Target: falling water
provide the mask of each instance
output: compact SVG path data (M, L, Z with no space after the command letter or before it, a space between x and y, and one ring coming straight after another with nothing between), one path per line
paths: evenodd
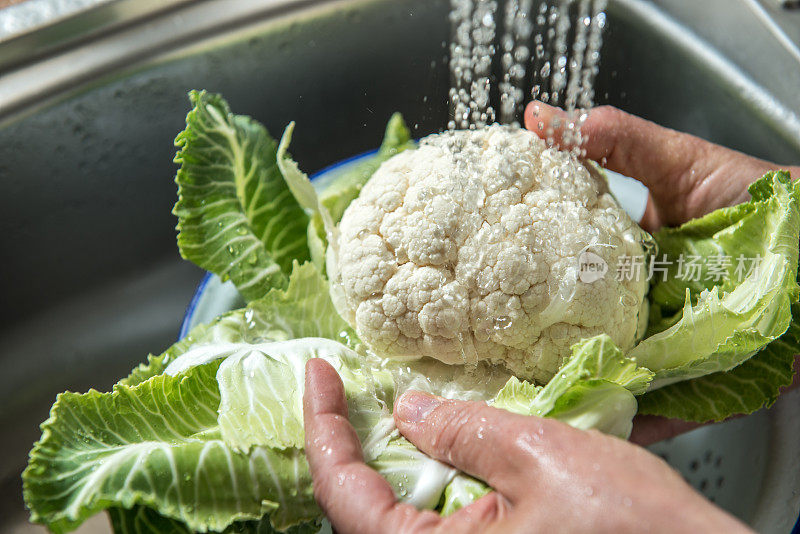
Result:
M451 20L453 36L450 47L450 69L452 81L450 92L451 119L448 125L449 129L476 128L496 121L506 124L520 124L527 93L534 99L564 108L569 112L563 135L566 143L577 145L580 140L580 127L587 115L581 111L592 107L594 100L593 83L598 70L605 17L606 0L551 0L540 2L528 0L451 0ZM498 114L492 105L493 85L492 67L499 64L502 73L497 79Z
M515 123L524 103L527 66L530 55L529 43L533 28L530 18L532 4L532 0L508 0L506 4L504 23L505 31L502 37L502 80L499 85L500 93L500 122L506 124Z
M450 67L452 75L450 98L452 106L452 119L448 127L463 129L495 122L495 110L490 104L491 71L495 49L497 0L451 0L452 7L450 17L454 33L451 43Z
M517 125L521 122L526 102L530 98L567 109L565 123L549 125L561 131L561 148L570 148L580 155L581 145L581 127L587 116L585 110L592 107L594 100L593 84L598 71L605 17L606 0L451 0L450 20L452 31L450 47L450 118L448 129L472 129L496 122ZM463 364L476 363L478 358L473 342L461 339ZM492 327L496 331L511 327L511 316L497 315ZM553 145L555 131L544 131L548 145ZM562 175L553 174L560 188Z

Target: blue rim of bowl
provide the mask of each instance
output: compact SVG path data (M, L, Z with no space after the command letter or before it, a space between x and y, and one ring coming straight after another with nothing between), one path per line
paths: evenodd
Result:
M200 300L213 277L213 273L207 272L198 285L187 307L182 320L178 336L179 340L184 338L191 331L193 318ZM375 154L378 149L373 149L344 159L330 165L310 175L310 180L315 180L326 174L332 172L341 167Z

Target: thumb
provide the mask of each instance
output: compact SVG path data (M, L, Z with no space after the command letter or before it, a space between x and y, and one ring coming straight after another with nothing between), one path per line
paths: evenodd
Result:
M581 128L581 147L586 157L611 170L641 180L649 189L654 203L646 217L654 227L657 222L672 225L679 224L718 208L747 200L746 186L769 170L779 168L773 164L709 142L691 135L667 128L609 106L601 106L588 111L588 116ZM542 138L551 138L555 144L564 148L572 148L564 131L576 126L565 110L534 101L525 109L525 126Z
M513 503L530 492L531 479L538 473L539 460L566 438L565 432L570 429L557 421L517 415L506 411L490 407L484 403L449 400L415 391L409 391L400 396L395 404L394 416L396 424L401 433L418 448L433 458L449 464L485 482Z

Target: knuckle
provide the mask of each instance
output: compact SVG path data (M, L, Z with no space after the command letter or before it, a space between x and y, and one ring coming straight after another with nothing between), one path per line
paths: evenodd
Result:
M324 511L327 511L327 505L331 494L332 484L332 477L327 473L313 473L312 477L313 495L315 500Z
M571 441L565 438L560 424L553 424L558 422L543 418L532 418L523 424L517 426L512 429L506 442L508 449L504 451L508 455L526 459L534 458L545 450L562 449Z
M439 514L429 510L418 511L412 507L408 507L408 514L406 514L406 518L398 532L413 534L430 534L437 533L441 520Z
M609 105L603 105L592 109L591 112L591 116L596 120L604 122L605 121L611 120L617 117L622 113L619 109Z
M609 134L615 133L622 123L622 119L625 114L620 110L612 106L604 105L591 110L591 111L585 127L594 131L602 131Z
M448 403L436 409L441 413L436 414L436 434L432 443L433 448L438 453L449 458L453 450L466 445L473 439L475 422L478 417L478 406L472 403Z
M348 492L342 491L346 482L355 479L352 466L342 466L338 468L312 473L312 478L313 494L314 498L321 508L327 513L330 506L336 506L337 501L341 500L343 496L347 496Z
M312 472L312 481L315 498L320 502L326 500L334 486L334 481L336 478L336 473L331 470L317 471Z

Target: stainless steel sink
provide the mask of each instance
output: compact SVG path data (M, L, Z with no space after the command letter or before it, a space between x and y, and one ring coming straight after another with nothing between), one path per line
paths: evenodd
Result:
M204 88L225 94L235 111L250 114L278 133L291 119L298 122L293 151L309 172L374 146L391 111L401 110L419 137L446 125L448 13L447 0L210 0L168 2L155 9L82 14L67 29L44 28L0 44L0 250L0 291L6 304L0 310L0 481L0 532L24 527L18 475L57 391L108 387L151 351L158 352L174 341L184 307L202 273L179 259L174 243L172 139L182 127L189 88ZM799 13L784 12L780 22L785 40L753 13L754 0L611 0L597 90L598 100L754 155L788 163L800 164L800 63L787 43Z

